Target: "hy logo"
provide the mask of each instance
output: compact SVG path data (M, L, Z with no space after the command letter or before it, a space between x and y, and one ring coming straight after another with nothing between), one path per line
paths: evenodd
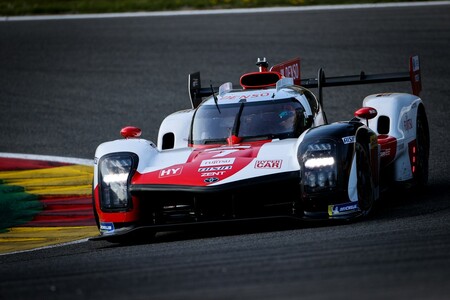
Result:
M159 178L172 176L176 176L181 174L183 167L174 167L176 168L172 168L162 169L159 173Z

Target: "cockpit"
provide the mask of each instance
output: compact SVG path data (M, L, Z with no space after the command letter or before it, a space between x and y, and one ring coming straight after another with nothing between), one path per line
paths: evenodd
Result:
M296 98L287 98L274 101L247 101L244 99L238 102L223 104L212 103L205 105L200 105L195 112L192 123L190 135L190 145L227 144L227 138L232 136L237 137L240 142L247 142L274 139L296 138L305 130L311 126L311 120L308 116L302 104Z

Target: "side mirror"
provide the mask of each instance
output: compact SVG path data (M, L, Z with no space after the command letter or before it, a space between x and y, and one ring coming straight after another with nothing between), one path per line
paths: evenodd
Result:
M141 136L142 132L142 131L140 128L132 126L128 126L121 129L120 133L123 137L127 139L130 138L137 138Z
M368 127L368 120L371 119L375 118L377 115L377 111L375 108L369 107L365 107L361 108L356 111L355 110L354 116L359 118L360 119L364 119L366 120L366 124Z

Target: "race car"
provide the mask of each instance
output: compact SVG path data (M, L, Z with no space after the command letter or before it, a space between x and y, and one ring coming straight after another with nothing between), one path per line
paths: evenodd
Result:
M120 241L141 231L150 236L163 231L177 230L193 226L249 220L317 219L322 220L344 219L349 220L369 215L382 192L391 186L419 187L425 185L428 179L429 131L424 103L419 96L421 85L419 56L415 55L409 58L409 71L385 74L361 74L349 76L327 77L321 67L316 78L301 79L300 57L270 67L266 58L258 58L256 64L259 70L241 75L237 89L230 81L218 86L201 87L200 71L188 75L190 108L167 115L160 126L156 144L141 137L141 129L129 125L121 130L122 139L102 143L96 149L94 162L93 207L100 234L92 240ZM412 93L381 93L367 96L362 102L362 106L346 121L328 123L323 106L322 87L389 82L411 81ZM317 89L317 96L310 89Z

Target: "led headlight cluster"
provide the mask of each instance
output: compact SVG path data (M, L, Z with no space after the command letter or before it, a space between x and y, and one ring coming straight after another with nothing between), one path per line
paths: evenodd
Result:
M99 162L100 180L101 185L100 188L100 201L102 210L119 210L129 208L131 205L131 196L128 188L131 176L137 164L137 157L133 154L122 153L118 154L110 155L102 158Z
M337 172L336 159L336 144L332 142L326 142L319 142L307 145L300 154L300 159L303 166L303 184L308 191L313 191L336 187Z

